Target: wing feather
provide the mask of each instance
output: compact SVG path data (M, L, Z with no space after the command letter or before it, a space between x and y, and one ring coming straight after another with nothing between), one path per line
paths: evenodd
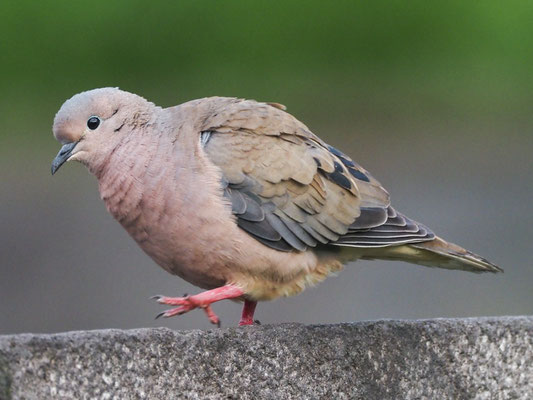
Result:
M390 207L390 196L377 180L367 171L338 149L328 145L311 132L306 126L276 105L246 100L219 98L212 98L211 112L204 120L200 142L206 155L222 172L222 187L225 195L230 201L239 227L267 246L282 251L304 251L319 244L359 247L373 247L425 241L434 237L433 233L423 226L403 216Z
M334 245L356 247L379 247L429 241L435 239L435 234L428 228L398 213L390 206L387 211L388 219L381 225L368 229L354 229L352 226L347 234L341 237Z

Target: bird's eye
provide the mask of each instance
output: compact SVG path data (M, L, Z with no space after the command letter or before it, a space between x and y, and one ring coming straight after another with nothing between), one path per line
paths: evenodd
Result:
M93 130L97 129L100 124L101 121L100 118L99 118L95 116L91 116L88 120L87 123L87 127L91 130Z

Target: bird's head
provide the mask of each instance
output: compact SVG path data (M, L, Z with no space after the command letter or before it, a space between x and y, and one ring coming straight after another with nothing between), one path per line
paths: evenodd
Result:
M151 113L155 106L139 96L114 88L102 88L88 91L77 94L65 102L55 116L53 128L54 136L63 146L53 161L51 171L53 175L66 161L74 160L84 163L91 171L96 171L128 133L137 126L148 123Z

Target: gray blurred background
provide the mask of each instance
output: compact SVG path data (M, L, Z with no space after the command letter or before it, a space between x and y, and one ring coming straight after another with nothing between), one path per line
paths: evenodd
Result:
M143 253L106 211L98 195L95 179L79 164L69 164L51 178L50 163L60 147L50 132L54 114L65 100L80 91L103 86L117 86L141 95L164 107L200 97L219 95L280 102L327 142L343 150L373 173L391 193L395 208L433 228L438 234L488 258L506 269L503 275L478 275L382 261L352 263L341 274L298 296L260 304L255 316L264 323L295 322L324 323L383 318L419 318L533 314L532 204L533 148L533 3L517 1L499 2L430 2L279 1L259 2L234 1L121 1L0 3L0 333L47 332L84 329L165 326L176 329L210 328L204 313L197 311L176 318L154 321L154 316L164 308L147 299L153 294L178 295L199 290L162 270ZM214 305L225 326L237 324L241 305L227 301Z

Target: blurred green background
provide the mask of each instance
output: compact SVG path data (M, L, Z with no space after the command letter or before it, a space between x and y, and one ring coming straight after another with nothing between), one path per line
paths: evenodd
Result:
M52 2L4 1L0 5L0 294L0 333L159 325L175 328L209 327L201 312L166 321L151 321L160 308L146 300L151 294L179 295L197 290L177 278L170 277L143 254L106 212L98 197L95 181L81 165L70 165L51 179L50 162L60 147L51 134L52 117L65 100L80 91L106 86L118 86L164 106L212 95L243 97L280 102L322 138L345 151L374 174L390 190L395 207L432 227L437 233L491 259L506 270L504 275L491 276L436 270L390 262L362 262L349 265L341 275L300 296L260 305L256 316L265 323L295 321L320 323L375 318L408 318L513 314L533 314L532 215L533 137L533 3L518 1L499 2L355 1L132 1ZM214 306L228 326L237 321L240 306L228 302Z

